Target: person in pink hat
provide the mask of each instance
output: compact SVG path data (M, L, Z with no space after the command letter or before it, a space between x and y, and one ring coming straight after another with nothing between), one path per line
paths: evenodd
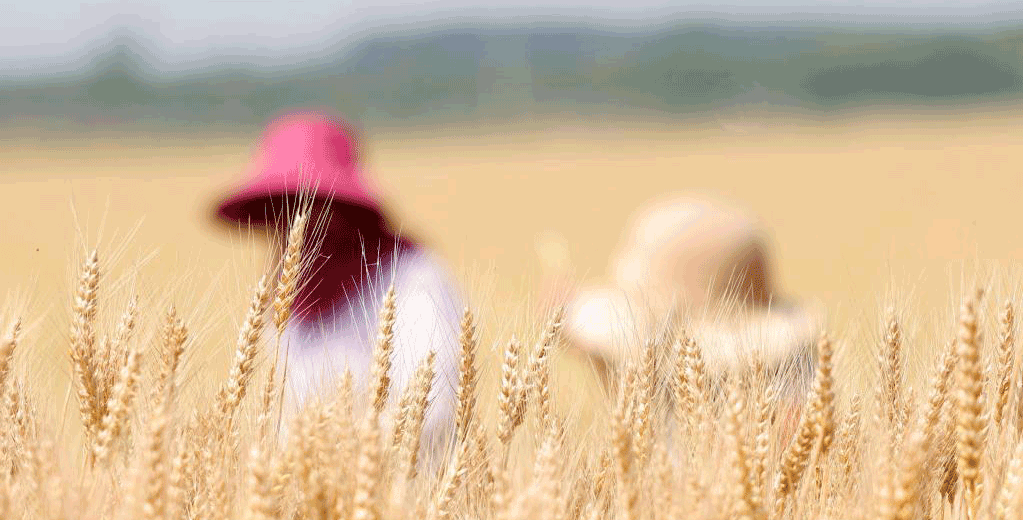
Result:
M393 283L396 295L395 347L392 362L392 399L403 390L429 351L436 351L436 374L424 431L424 445L443 442L452 427L459 347L457 339L462 306L461 295L443 261L421 244L394 232L377 196L370 187L361 167L352 130L343 120L318 112L291 113L272 122L264 133L248 170L248 181L217 203L215 214L223 222L247 225L286 237L291 224L286 209L305 203L311 206L306 244L315 243L303 253L311 263L296 299L293 316L282 339L282 363L287 362L285 397L289 415L319 391L332 391L344 370L351 369L357 389L364 388L368 380L380 311L386 291ZM285 244L280 244L274 253L280 258Z

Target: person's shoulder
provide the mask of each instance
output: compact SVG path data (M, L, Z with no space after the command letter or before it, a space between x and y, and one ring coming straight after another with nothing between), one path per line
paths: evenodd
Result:
M424 340L434 341L438 338L431 335L422 336L422 327L426 327L435 333L451 334L455 331L463 304L463 295L443 259L434 252L422 249L404 251L394 257L393 272L393 282L396 293L399 322L405 323L404 331L417 330L416 335Z
M452 272L446 261L439 254L426 248L419 247L402 252L397 256L394 275L395 286L411 289L416 293L432 293L446 300L459 300L461 295Z
M422 278L424 279L445 280L452 278L452 273L447 263L439 254L425 247L418 246L401 252L396 258L396 274L399 278L414 279Z

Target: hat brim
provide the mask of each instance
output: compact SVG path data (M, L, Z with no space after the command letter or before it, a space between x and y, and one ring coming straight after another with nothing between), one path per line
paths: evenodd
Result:
M727 320L710 318L694 320L686 325L687 332L701 348L707 368L714 371L723 370L749 360L757 352L767 365L776 365L799 355L817 340L823 328L822 312L810 302L786 301L764 309L751 309ZM612 363L618 363L637 356L639 346L649 339L641 336L649 328L643 322L644 315L639 313L622 291L605 290L587 290L570 304L565 331L569 346L581 353L602 358Z
M320 202L355 207L381 215L381 209L378 203L368 197L336 192L324 189L303 190L285 186L245 186L223 197L213 204L211 217L222 223L246 223L261 226L280 218L280 214L290 207L283 203L276 207L273 202L293 198L297 202Z
M814 344L818 340L823 329L822 314L807 302L789 301L766 309L750 311L733 321L703 321L693 328L692 336L699 346L708 369L722 371L734 367L738 364L749 365L757 355L768 366L777 367L795 360L807 359L807 353L812 357Z
M309 196L293 191L283 191L255 194L237 194L220 200L214 204L212 216L221 221L234 223L245 222L262 225L279 218L282 211L286 210L288 206L274 207L273 202L289 198L295 198L307 202L314 202L329 203L354 207L380 214L379 206L366 201L343 197L316 195Z

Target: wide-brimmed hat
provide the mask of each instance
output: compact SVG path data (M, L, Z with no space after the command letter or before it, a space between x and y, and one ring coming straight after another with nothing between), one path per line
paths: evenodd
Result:
M360 166L354 135L349 124L340 118L319 112L293 112L273 121L264 132L246 171L247 180L217 202L215 213L219 218L231 221L264 220L267 200L292 195L301 195L307 199L324 200L364 208L379 214L381 210L379 199L371 189Z
M635 356L641 346L675 324L700 345L708 368L726 369L759 354L766 363L776 365L786 359L804 359L821 332L822 320L818 305L797 301L777 294L773 279L766 231L760 220L747 211L707 197L681 196L655 202L634 217L611 264L613 284L588 287L577 291L566 307L566 332L570 345L612 364Z

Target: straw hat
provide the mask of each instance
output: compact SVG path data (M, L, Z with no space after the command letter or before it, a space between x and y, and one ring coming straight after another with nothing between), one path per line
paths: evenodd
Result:
M707 198L684 196L659 201L635 215L612 262L613 285L583 288L566 306L566 334L571 346L612 366L639 354L637 348L666 329L670 315L681 316L686 334L700 344L708 370L722 371L743 364L758 348L765 362L776 367L786 361L799 361L795 369L812 371L813 345L821 329L821 316L815 305L785 299L776 293L767 245L767 232L759 220L747 211Z

